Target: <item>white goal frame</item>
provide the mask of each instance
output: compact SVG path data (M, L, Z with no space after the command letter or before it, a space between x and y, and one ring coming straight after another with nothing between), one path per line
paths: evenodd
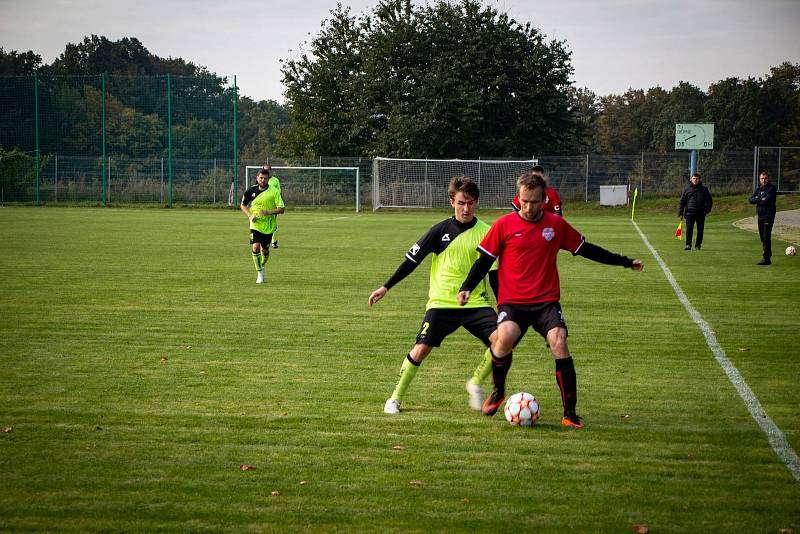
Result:
M481 206L485 208L508 209L516 193L516 179L523 173L539 163L536 158L521 160L480 159L473 160L455 159L420 159L376 157L373 161L372 186L373 211L383 208L430 208L449 207L447 192L448 185L453 176L463 174L473 179L481 189Z
M320 190L321 188L321 175L322 171L328 171L332 170L339 171L355 171L355 183L354 188L356 208L356 212L361 212L360 181L360 171L359 167L346 167L324 166L271 166L272 171L287 170L315 170L320 171ZM246 191L250 186L255 184L255 174L264 167L261 165L257 166L245 166L245 175L244 186ZM251 184L250 169L254 170ZM276 172L276 178L281 178Z

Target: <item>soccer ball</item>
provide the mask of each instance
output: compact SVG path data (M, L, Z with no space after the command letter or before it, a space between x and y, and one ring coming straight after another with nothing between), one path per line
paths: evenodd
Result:
M788 256L795 256L797 252L796 248L793 246L788 246L785 251L785 254Z
M509 397L506 402L504 412L506 418L510 424L517 426L533 426L540 417L540 408L537 400L532 394L524 392L519 392Z

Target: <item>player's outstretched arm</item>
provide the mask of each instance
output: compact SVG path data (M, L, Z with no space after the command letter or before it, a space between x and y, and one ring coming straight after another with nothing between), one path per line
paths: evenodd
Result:
M377 302L384 297L388 290L385 286L381 286L381 287L373 291L370 296L368 302L370 308Z
M369 305L370 307L376 302L385 296L387 291L410 274L416 269L417 265L416 263L406 258L400 265L395 272L383 286L373 291L369 298Z
M633 260L627 257L609 251L601 247L588 242L584 242L575 254L596 262L611 265L616 265L631 269L635 271L642 271L644 266L642 261L638 259Z

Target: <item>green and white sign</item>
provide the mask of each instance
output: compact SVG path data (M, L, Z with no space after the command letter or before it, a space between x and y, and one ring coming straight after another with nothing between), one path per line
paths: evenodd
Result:
M685 149L692 150L713 149L714 123L695 123L693 124L676 124L675 135L675 149Z

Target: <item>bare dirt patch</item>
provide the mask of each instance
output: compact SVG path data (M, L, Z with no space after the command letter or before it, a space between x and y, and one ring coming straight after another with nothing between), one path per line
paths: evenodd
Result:
M773 237L779 238L797 245L800 241L800 209L793 210L779 211L776 215L775 223L773 229ZM738 220L733 223L736 227L758 234L757 222L757 218L754 216Z

